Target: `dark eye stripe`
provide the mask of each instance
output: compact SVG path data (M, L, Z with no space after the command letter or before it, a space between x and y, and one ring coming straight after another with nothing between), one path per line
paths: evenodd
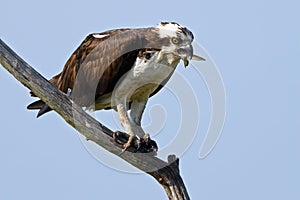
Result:
M194 39L193 33L185 27L179 27L180 31L186 36L191 36L192 40Z

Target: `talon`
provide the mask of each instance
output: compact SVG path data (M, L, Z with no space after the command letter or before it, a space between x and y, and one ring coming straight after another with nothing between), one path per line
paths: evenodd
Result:
M130 135L127 142L123 145L123 149L122 152L125 152L132 144L133 138L136 136L132 134L133 135Z
M126 151L131 145L131 141L129 141L123 145L122 153Z
M143 138L142 137L143 143L144 148L147 154L148 153L153 153L153 155L157 155L158 148L157 143L153 140L151 139L149 134L145 134Z
M112 134L113 140L116 144L123 144L121 140L123 139L120 137L121 132L117 131L116 131Z
M150 135L148 133L144 135L143 138L144 142L147 143L151 140Z
M133 152L135 153L141 150L142 146L143 146L143 142L139 139L137 140L136 141L136 150Z

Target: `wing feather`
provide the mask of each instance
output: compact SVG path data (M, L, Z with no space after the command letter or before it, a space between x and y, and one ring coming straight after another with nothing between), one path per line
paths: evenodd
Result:
M87 36L80 46L76 49L67 62L57 82L57 87L62 91L66 93L68 88L72 89L72 97L75 102L82 106L89 106L100 96L112 92L117 82L126 72L130 70L134 63L138 54L139 50L145 48L147 41L141 33L141 29L119 29L101 33L98 35L105 35L105 37L95 37L91 34Z

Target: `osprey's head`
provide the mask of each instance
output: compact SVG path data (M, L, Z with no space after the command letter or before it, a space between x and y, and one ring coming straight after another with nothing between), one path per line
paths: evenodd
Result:
M167 40L167 45L163 45L161 49L164 53L172 54L176 57L183 60L185 66L189 65L189 60L193 59L196 60L205 60L205 59L199 56L194 55L193 52L193 48L192 44L194 37L191 31L186 28L175 22L162 22L155 28L157 28L159 35L159 37L165 40Z

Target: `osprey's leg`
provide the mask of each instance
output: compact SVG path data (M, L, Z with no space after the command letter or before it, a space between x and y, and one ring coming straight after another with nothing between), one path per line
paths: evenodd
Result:
M121 122L122 125L127 133L130 135L128 140L126 144L124 146L124 150L128 149L130 146L135 135L138 135L139 137L144 136L144 131L142 130L140 126L138 126L134 123L132 121L129 117L126 109L125 104L120 103L118 104L117 105L117 109Z
M140 101L133 101L131 105L130 117L133 122L138 126L141 127L141 121L143 112L144 112L147 101L148 100L144 100ZM139 135L139 137L143 137L145 135Z
M141 121L143 113L144 112L147 101L146 99L144 100L134 100L131 104L130 118L135 125L136 129L138 129L136 133L139 137L139 139L140 139L144 138L146 134L145 133L141 126ZM141 142L137 143L139 144L137 148L139 151L139 149L141 146Z

